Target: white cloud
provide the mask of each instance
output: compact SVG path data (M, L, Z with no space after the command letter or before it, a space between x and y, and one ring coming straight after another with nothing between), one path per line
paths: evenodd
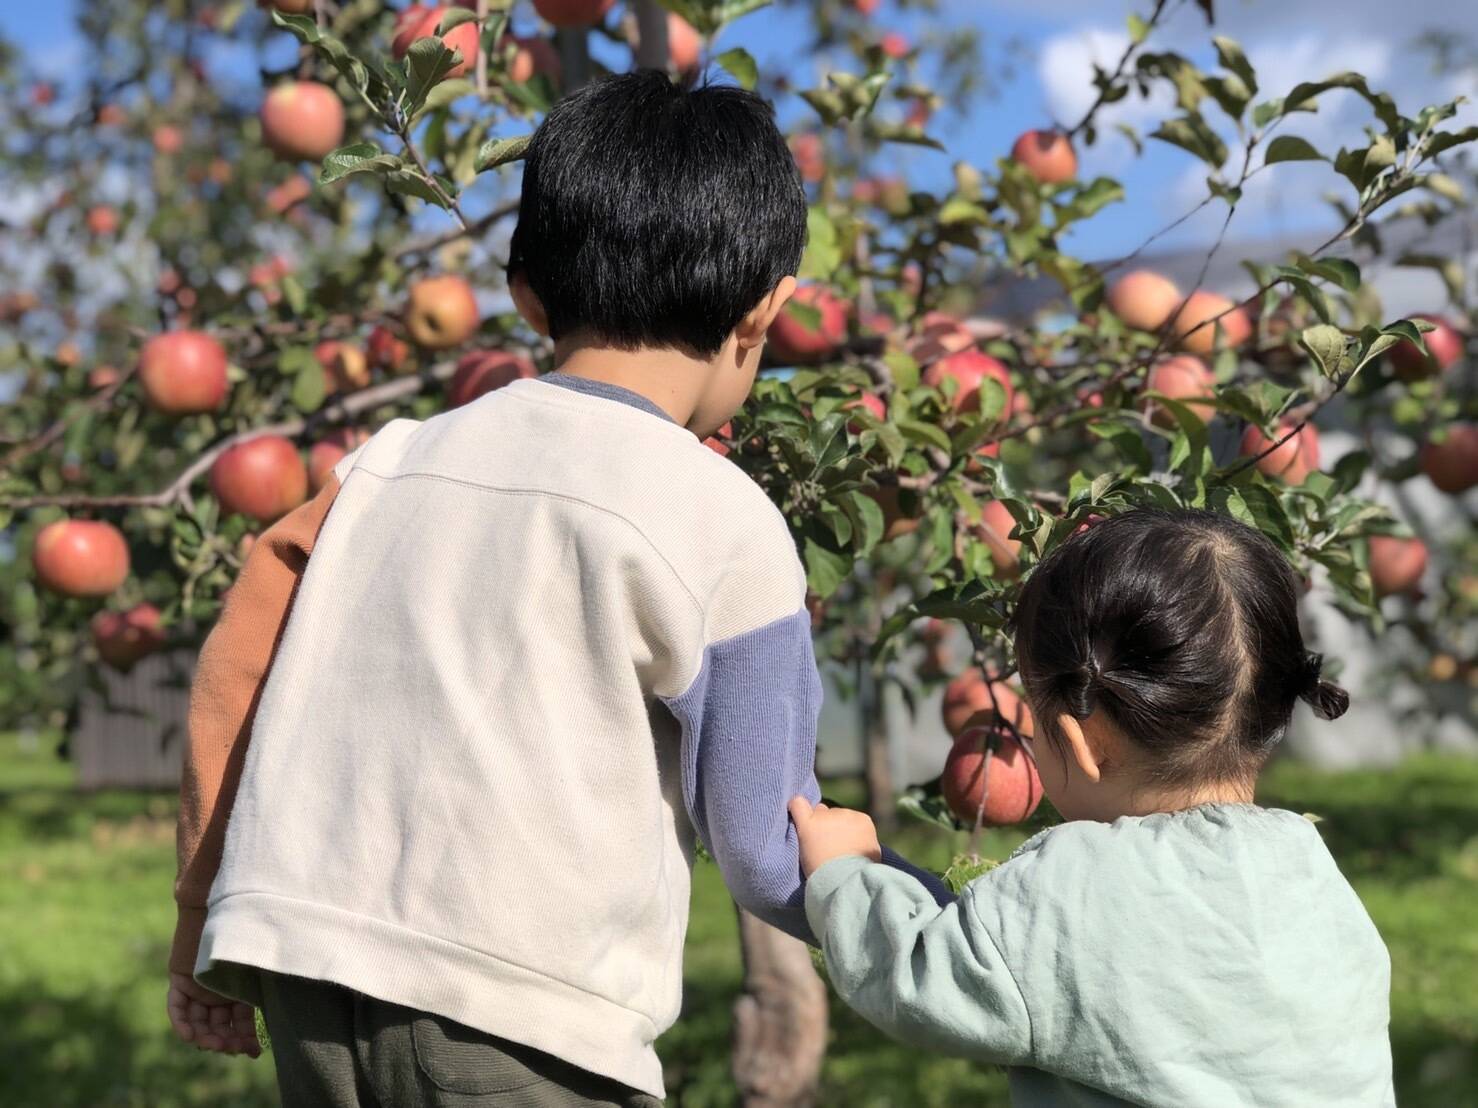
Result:
M1113 71L1129 43L1127 33L1100 27L1085 27L1080 29L1051 36L1041 44L1037 69L1051 117L1063 126L1072 126L1082 118L1097 98L1098 92L1093 83L1094 65ZM1171 109L1174 99L1168 88L1158 88L1148 100L1140 98L1136 92L1115 104L1107 106L1097 114L1099 141L1092 149L1097 168L1107 170L1120 166L1129 158L1132 148L1114 127L1123 122L1137 128L1146 123L1164 117Z

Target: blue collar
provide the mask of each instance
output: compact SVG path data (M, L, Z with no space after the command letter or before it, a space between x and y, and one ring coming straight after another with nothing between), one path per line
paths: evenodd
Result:
M570 375L559 372L552 372L536 379L577 392L610 400L644 411L675 425L673 418L649 399L627 388L605 382Z

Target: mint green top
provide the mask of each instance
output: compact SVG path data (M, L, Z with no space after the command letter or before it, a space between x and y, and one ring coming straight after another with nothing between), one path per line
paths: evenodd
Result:
M834 859L808 880L805 906L836 989L845 1001L883 1031L915 1046L1009 1066L1013 1104L1095 1106L1130 1104L1227 1108L1357 1108L1394 1105L1388 1025L1390 966L1384 943L1310 821L1294 813L1245 805L1210 805L1180 812L1060 825L1029 840L1004 863L970 883L956 902L941 908L920 883L901 871L856 857Z

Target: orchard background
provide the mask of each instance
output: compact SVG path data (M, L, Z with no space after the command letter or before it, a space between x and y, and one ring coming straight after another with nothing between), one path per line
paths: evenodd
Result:
M1300 37L1294 23L1334 16L1331 5L1149 0L1104 21L1107 5L923 0L486 0L444 7L335 0L74 0L1 16L0 320L0 1013L5 1104L269 1103L267 1067L195 1055L169 1041L161 1010L173 803L161 793L75 790L78 730L139 734L177 758L178 721L118 708L115 694L165 658L189 660L260 527L302 501L334 460L391 417L426 417L551 366L549 352L514 316L502 277L524 138L562 88L635 63L758 88L775 100L812 203L800 301L777 325L752 401L711 446L754 475L790 519L808 574L817 647L847 731L822 744L829 791L867 806L899 842L960 881L1043 822L1005 627L1022 574L1079 526L1138 504L1210 506L1263 529L1306 581L1310 634L1351 686L1353 714L1303 749L1400 765L1338 774L1285 762L1269 778L1267 800L1315 813L1394 951L1394 1036L1403 1103L1451 1104L1478 1096L1473 978L1478 962L1478 771L1471 759L1478 666L1478 543L1472 525L1477 466L1470 146L1478 133L1475 15L1413 2L1398 25L1374 5L1338 4L1340 24ZM731 910L711 865L698 868L684 1020L661 1044L674 1105L1004 1103L1001 1075L895 1049L828 1001L804 947Z

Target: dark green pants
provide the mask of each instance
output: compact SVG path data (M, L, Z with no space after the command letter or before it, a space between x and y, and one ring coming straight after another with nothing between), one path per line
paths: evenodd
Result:
M262 973L262 1010L270 1037L284 1108L595 1108L662 1108L658 1099L577 1068L542 1052L490 1036L443 1018L370 998L334 984L281 975Z

